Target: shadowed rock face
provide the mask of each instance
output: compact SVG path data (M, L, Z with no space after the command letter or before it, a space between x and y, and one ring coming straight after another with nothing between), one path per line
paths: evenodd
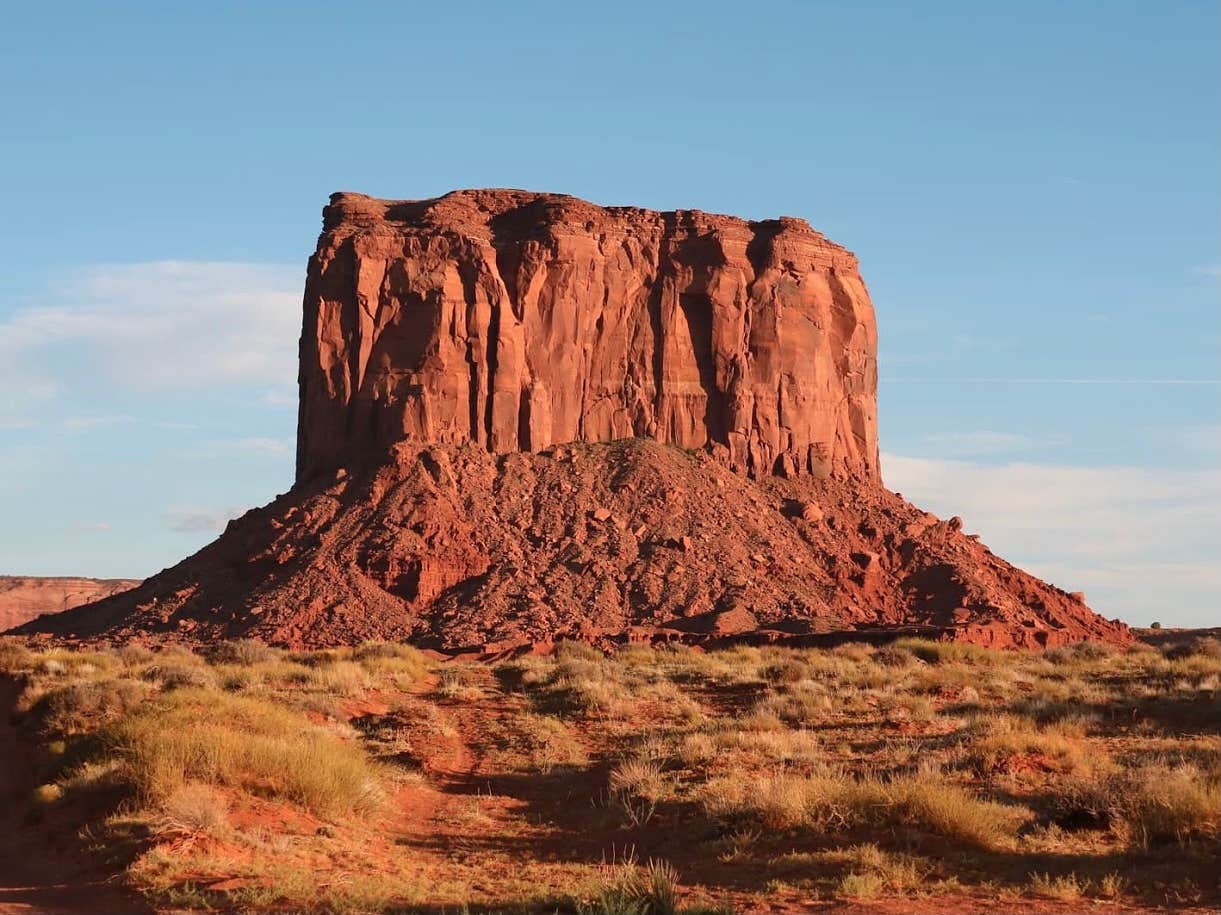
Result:
M826 474L838 468L877 478L876 327L872 306L854 256L795 218L753 222L689 210L663 213L633 208L604 208L567 196L506 190L458 191L435 200L395 202L351 194L333 194L307 280L301 356L298 480L342 466L356 456L384 454L394 443L479 444L494 452L538 451L557 443L645 437L686 448L710 450L733 469L753 476Z

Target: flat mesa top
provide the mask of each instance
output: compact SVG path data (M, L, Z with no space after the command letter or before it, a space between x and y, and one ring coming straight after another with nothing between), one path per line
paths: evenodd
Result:
M847 253L845 249L827 239L804 219L786 216L765 220L751 220L693 209L662 211L626 206L602 206L571 195L513 189L459 189L435 198L412 200L381 199L355 192L335 192L323 211L324 231L377 228L414 229L460 228L490 231L492 235L520 233L531 228L566 225L592 231L611 226L669 227L698 232L723 232L773 236L784 232Z

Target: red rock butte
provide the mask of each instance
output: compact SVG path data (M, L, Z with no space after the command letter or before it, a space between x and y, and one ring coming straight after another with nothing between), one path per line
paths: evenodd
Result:
M131 591L25 624L17 632L114 641L166 633L194 641L245 635L296 646L336 645L369 639L398 639L447 650L501 651L557 639L805 642L911 633L1005 647L1037 648L1082 640L1129 641L1128 627L1092 613L1082 599L1014 568L951 520L924 513L882 485L878 454L876 321L855 257L796 218L751 221L688 210L669 212L595 205L569 196L509 190L468 190L429 200L387 201L350 193L333 194L308 271L304 298L296 481L290 491L230 524L218 540Z
M301 355L298 479L347 464L357 453L380 452L405 439L446 445L472 441L495 452L540 451L556 443L645 437L686 448L710 449L732 468L752 475L825 473L835 466L877 477L876 326L872 306L854 256L795 218L753 222L691 210L660 212L627 207L604 208L572 197L507 190L458 191L431 201L383 201L356 194L334 194L324 213L324 231L308 271Z

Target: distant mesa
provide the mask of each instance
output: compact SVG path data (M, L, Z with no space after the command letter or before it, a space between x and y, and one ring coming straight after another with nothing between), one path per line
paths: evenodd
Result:
M46 614L57 613L131 589L140 584L140 580L118 579L99 579L72 577L0 576L0 632Z
M245 635L296 646L324 646L377 638L400 639L445 650L503 651L564 637L595 641L786 642L889 637L900 631L1003 647L1037 648L1086 639L1128 642L1128 627L1093 614L1082 599L1038 580L993 555L954 518L943 522L884 488L877 452L877 323L855 256L795 218L751 222L697 211L602 207L569 196L510 190L467 190L424 201L387 201L350 193L333 194L307 275L300 351L297 477L290 492L236 520L214 543L131 591L20 627L63 637L117 639L168 632L193 641Z

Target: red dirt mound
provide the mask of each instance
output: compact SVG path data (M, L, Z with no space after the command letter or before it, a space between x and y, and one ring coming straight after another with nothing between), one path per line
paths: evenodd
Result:
M922 513L882 486L876 442L876 319L854 256L795 218L753 222L698 212L605 208L570 197L514 191L463 191L426 201L383 201L352 194L334 194L307 278L301 352L297 479L291 492L233 522L218 541L132 592L25 626L21 632L124 639L146 632L177 632L194 639L247 635L295 645L322 646L376 638L406 639L447 649L497 648L558 638L811 638L836 631L905 629L999 646L1037 647L1084 639L1128 640L1127 628L1095 616L1081 601L1008 565L950 522Z

